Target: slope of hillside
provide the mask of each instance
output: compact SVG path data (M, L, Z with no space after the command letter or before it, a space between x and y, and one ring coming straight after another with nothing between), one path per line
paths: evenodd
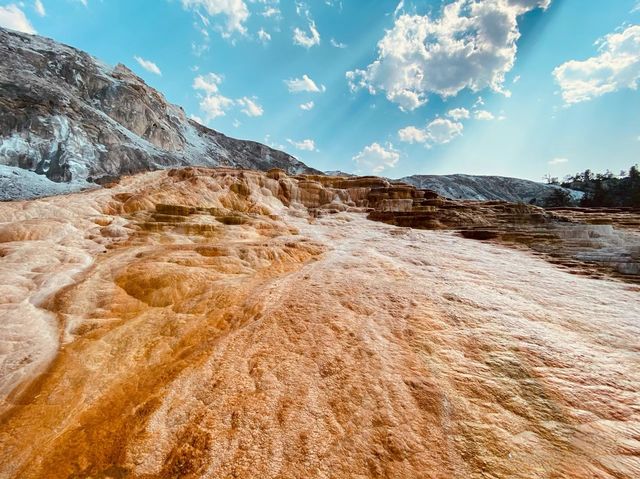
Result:
M82 187L85 181L179 165L229 166L265 170L276 166L292 174L315 171L288 154L252 141L237 140L205 127L187 118L182 108L168 103L164 97L123 65L113 68L81 51L42 37L19 33L0 28L0 161L0 165L18 167L35 172L54 182L68 182L72 190ZM56 193L60 188L52 187L51 192Z
M485 201L494 200L529 203L541 205L558 190L565 190L560 187L522 179L498 176L479 176L459 174L452 175L414 175L402 178L399 180L420 188L430 189L447 198ZM570 190L566 190L574 199L579 199L583 193Z

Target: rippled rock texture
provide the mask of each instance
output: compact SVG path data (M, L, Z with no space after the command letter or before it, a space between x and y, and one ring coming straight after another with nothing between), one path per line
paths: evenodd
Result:
M623 281L573 275L525 249L508 247L496 237L486 242L462 237L457 231L504 231L508 225L548 226L560 217L529 206L451 203L429 192L375 178L289 177L283 172L191 169L148 173L128 178L112 188L40 200L0 204L0 395L0 478L338 477L511 478L636 478L640 472L640 305L638 287ZM365 212L389 222L405 221L412 211L419 230L368 220Z

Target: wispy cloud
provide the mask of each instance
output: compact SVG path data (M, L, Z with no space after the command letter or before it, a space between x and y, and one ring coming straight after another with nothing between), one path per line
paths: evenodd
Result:
M474 114L474 118L477 120L486 121L490 121L495 119L495 117L491 112L484 110L476 110Z
M138 56L134 56L134 58L141 67L147 71L154 74L161 76L162 74L160 68L154 62L150 61Z
M266 43L270 41L271 39L271 35L262 28L257 32L257 35L260 41L264 43Z
M258 117L264 115L264 109L258 102L257 97L250 97L246 96L234 100L225 96L221 93L219 88L224 79L222 75L211 72L203 75L195 76L192 86L195 91L199 92L200 102L200 108L206 117L208 121L220 117L225 116L227 112L234 108L240 108L240 112L249 117Z
M46 16L46 11L44 6L41 0L35 0L34 5L34 7L37 13L42 17Z
M557 165L564 164L569 162L569 159L565 158L558 157L548 161L548 165L554 166Z
M326 89L324 85L318 86L308 75L304 74L301 78L297 78L286 80L284 81L290 93L309 92L324 92Z
M261 105L260 105L253 99L247 97L243 97L235 101L242 107L241 112L250 117L258 117L263 115L264 111Z
M235 33L245 35L247 31L245 24L249 16L249 10L246 4L243 0L180 0L184 8L195 12L199 15L208 17L225 16L226 22L221 29L221 33L224 38L228 37Z
M10 4L5 6L0 6L0 26L13 30L35 35L37 32L28 19L25 14L19 6L15 4Z
M299 28L295 27L293 34L293 40L294 44L301 46L308 49L316 45L320 44L320 35L316 27L315 22L310 21L308 26L309 32L304 31Z
M296 1L296 12L298 15L306 18L308 25L308 32L297 27L293 30L293 43L308 49L316 45L320 45L320 34L316 27L315 22L311 16L308 6L304 3Z
M275 7L271 6L266 6L261 15L267 18L281 19L281 13L279 9Z
M315 151L316 149L315 143L314 140L310 139L305 139L301 141L295 141L287 138L287 142L296 148L296 149L304 151Z
M214 94L218 92L218 85L222 83L223 77L215 73L206 73L208 74L196 76L194 80L192 85L195 90L201 90L209 94Z

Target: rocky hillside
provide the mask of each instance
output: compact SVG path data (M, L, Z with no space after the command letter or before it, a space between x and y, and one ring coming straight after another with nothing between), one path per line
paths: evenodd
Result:
M315 171L290 155L255 142L233 139L188 119L181 107L173 105L121 63L113 68L81 51L42 37L23 34L0 28L0 164L0 187L11 180L14 191L24 190L27 196L37 196L42 190L42 184L31 195L29 188L15 184L30 176L15 174L7 167L17 167L35 172L53 182L67 182L80 188L84 182L159 168L184 165L229 166L264 170L277 167L294 174ZM53 187L51 192L56 193L61 188Z
M457 199L487 201L495 200L528 203L544 206L546 201L559 190L566 190L573 199L579 199L583 194L577 191L567 190L560 187L522 179L498 176L478 176L458 174L452 175L415 175L402 178L399 180L417 187L432 190L445 197L452 199Z

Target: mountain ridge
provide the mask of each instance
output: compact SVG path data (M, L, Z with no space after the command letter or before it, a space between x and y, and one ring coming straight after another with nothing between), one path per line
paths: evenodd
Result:
M169 103L161 93L149 86L123 64L111 67L85 52L44 37L16 32L0 28L0 56L5 59L0 66L0 165L25 169L42 175L54 182L64 182L83 187L95 180L162 168L193 165L214 167L225 166L265 170L276 167L293 174L319 172L286 153L254 141L234 139L187 118L182 107Z
M474 200L481 201L492 201L496 200L520 203L529 203L544 206L557 192L566 192L573 201L579 200L584 194L577 191L524 179L493 175L480 175L453 174L449 175L412 175L404 177L397 180L417 187L434 191L442 196L452 199Z

